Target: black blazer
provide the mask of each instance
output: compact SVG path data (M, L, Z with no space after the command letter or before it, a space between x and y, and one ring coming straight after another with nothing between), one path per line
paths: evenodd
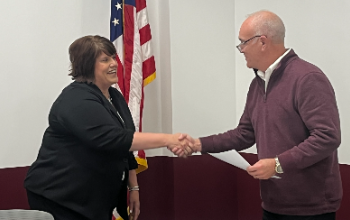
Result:
M135 129L130 111L121 93L116 89L111 87L109 91L115 108L107 100L96 85L89 83L73 82L64 89L51 108L49 116L49 125L44 134L42 144L37 159L29 169L25 182L26 189L32 192L45 197L65 207L75 211L85 216L89 219L107 219L114 207L118 206L118 213L127 220L127 181L129 169L137 169L137 163L130 149ZM123 120L117 115L117 109Z

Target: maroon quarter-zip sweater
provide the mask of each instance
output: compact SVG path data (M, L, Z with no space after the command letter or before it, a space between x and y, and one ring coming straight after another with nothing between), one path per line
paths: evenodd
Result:
M247 97L245 109L237 128L217 135L200 138L202 145L202 152L220 152L234 149L238 151L249 148L256 143L258 159L278 157L284 172L281 179L260 180L262 207L266 210L277 214L294 215L314 215L336 211L340 206L342 195L342 189L337 152L341 140L339 116L334 90L324 73L317 67L301 59L291 50L281 61L272 74L265 94L264 82L258 75L252 80Z

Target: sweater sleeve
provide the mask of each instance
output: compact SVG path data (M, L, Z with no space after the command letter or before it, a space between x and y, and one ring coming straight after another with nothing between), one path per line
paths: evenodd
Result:
M279 155L279 160L285 172L293 171L306 168L324 159L329 156L340 146L341 139L339 115L334 91L327 77L321 72L313 72L305 75L298 84L295 101L295 105L305 125L309 132L309 137L289 150Z
M213 153L227 151L233 149L238 151L246 149L254 145L255 141L254 129L253 129L249 115L247 110L245 106L245 110L240 120L239 125L235 129L227 131L223 133L200 138L201 143L202 147L202 153Z

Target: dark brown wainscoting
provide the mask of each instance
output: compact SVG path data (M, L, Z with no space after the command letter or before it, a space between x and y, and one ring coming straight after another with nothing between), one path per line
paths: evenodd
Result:
M261 205L258 180L253 179L244 171L222 162L208 155L190 157L186 159L169 157L154 157L148 158L149 169L138 175L138 179L140 187L141 213L139 220L214 220L218 219L223 220L261 220ZM26 194L23 187L23 183L28 167L0 169L0 209L28 209ZM350 170L350 165L340 165L343 184L344 194L341 208L337 213L337 220L348 220L350 215ZM257 156L253 154L241 153L252 164L257 161Z

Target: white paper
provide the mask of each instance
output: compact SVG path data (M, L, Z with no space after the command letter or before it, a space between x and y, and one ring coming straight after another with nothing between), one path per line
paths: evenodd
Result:
M218 153L208 153L212 156L225 162L235 166L244 170L245 170L251 165L235 150L229 150L231 151L227 151Z
M225 162L235 166L244 170L245 170L251 165L235 150L229 150L231 151L227 151L218 153L208 153L212 156ZM282 177L277 176L272 176L271 178L279 179Z

